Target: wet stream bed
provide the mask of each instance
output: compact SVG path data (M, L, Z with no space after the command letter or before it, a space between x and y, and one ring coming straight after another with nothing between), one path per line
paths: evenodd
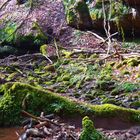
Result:
M0 131L0 140L17 140L18 138L18 137L16 133L17 132L21 132L22 131L20 127L6 127L2 128L1 126Z
M138 126L138 124L131 123L125 122L122 121L117 118L96 118L92 119L94 122L95 128L97 128L97 130L101 132L104 136L108 138L108 140L114 140L112 139L119 140L139 140L140 138L140 126ZM22 127L18 127L18 126L16 127L6 127L8 128L2 127L0 129L0 140L18 140L19 138L17 134L21 135L20 136L24 134L25 132ZM71 118L73 119L67 118L61 118L61 120L58 124L64 123L66 127L65 128L67 133L68 133L68 129L73 129L72 132L72 134L74 134L78 136L80 134L82 125L81 126L82 118L80 117L76 118ZM58 140L56 139L58 138L54 139L54 137L47 137L46 136L47 140ZM33 130L37 127L33 127L28 130ZM47 126L44 127L48 129L48 131L49 131L51 127L48 128ZM40 140L45 140L45 138L40 138ZM39 132L43 130L39 128L40 129ZM76 140L79 140L79 138L76 138ZM53 129L55 127L52 127L52 131ZM57 135L56 133L52 135ZM68 138L67 140L69 140Z

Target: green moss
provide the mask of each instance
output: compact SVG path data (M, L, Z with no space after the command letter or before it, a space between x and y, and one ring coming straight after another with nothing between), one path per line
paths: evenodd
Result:
M120 63L116 65L117 70L118 69L122 67L123 65L124 64Z
M122 73L124 75L129 75L131 73L129 71L125 70L123 70Z
M43 55L47 55L48 54L47 49L48 48L47 44L43 44L45 45L40 46L40 51Z
M78 57L78 59L82 59L83 57L83 59L87 57L83 54L80 54Z
M112 71L112 66L111 66L107 64L107 65L104 66L101 70L99 76L99 80L104 80L108 81L112 79L112 75L113 69Z
M66 20L69 26L70 24L72 26L76 20L76 15L74 11L75 10L69 9L67 12L66 16Z
M95 54L97 53L90 55L89 59L90 57L90 59L94 59L97 58L95 59L99 58L99 54Z
M44 84L49 85L53 85L53 82L51 81L46 81L48 82L44 82Z
M70 80L70 86L76 85L76 88L80 88L80 87L83 82L85 78L85 75L81 74L75 74L77 75L73 75L70 79L69 82Z
M83 130L80 136L80 140L104 140L104 138L101 134L101 133L96 130L93 123L89 118L89 116L88 118L87 116L83 118L82 123Z
M139 57L135 57L133 58L129 58L124 60L118 64L116 66L117 69L121 68L123 65L127 65L133 67L138 66L140 63ZM124 72L124 74L125 74L125 73Z
M69 25L73 26L74 24L75 22L76 24L76 11L74 9L75 0L63 0L64 8L65 8L66 20Z
M132 102L130 106L136 108L140 108L140 101L134 101L136 102Z
M85 110L87 109L82 109L82 107L74 102L72 102L63 97L60 96L49 91L45 91L38 88L36 88L26 84L16 83L14 84L10 83L12 84L7 84L3 86L3 89L5 93L0 103L0 124L8 122L6 123L11 124L15 124L19 122L21 118L20 116L20 112L22 108L22 102L26 95L28 94L30 95L26 101L26 106L28 111L36 113L43 111L46 113L53 112L55 112L56 108L55 106L59 106L59 112L57 108L57 113L59 113L60 111L63 115L66 114L70 114L68 115L75 113L81 114L87 111Z
M113 99L106 98L102 100L102 103L105 104L111 104L118 105L120 103L118 102L114 99Z
M115 64L115 62L109 62L108 66L109 65L111 67L113 67Z
M72 56L73 52L68 51L64 50L62 52L66 58L70 58Z
M17 78L18 73L16 72L11 73L8 77L7 79L6 77L7 81L13 80L11 79Z
M121 83L121 85L116 85L116 86L111 92L112 95L116 95L122 92L127 92L125 93L137 91L139 88L139 84L135 84L128 82L123 82L125 83Z
M137 73L136 75L137 76L135 77L140 79L140 73Z
M55 72L55 66L53 65L47 65L49 66L45 66L44 69L46 71Z
M111 95L118 95L121 91L122 93L122 88L121 90L120 86L118 86L111 91Z
M0 41L4 42L3 41L6 43L10 43L10 44L14 42L15 40L16 34L13 34L15 31L17 27L18 26L14 23L12 23L8 22L6 26L5 24L5 27L0 29Z
M64 74L62 77L62 81L69 81L70 79L70 74L66 74L68 75Z
M127 64L130 66L134 67L139 65L140 64L140 60L137 58L131 58L133 59L128 59Z
M26 99L26 104L23 106L26 106L26 110L32 113L34 113L38 114L42 111L46 113L57 113L65 116L70 115L74 116L75 115L82 115L80 116L86 115L90 115L106 117L117 117L122 119L123 120L135 121L140 122L140 111L128 109L123 108L108 104L100 105L93 105L87 104L80 102L73 101L67 98L51 92L47 90L44 91L43 89L31 86L31 85L20 83L9 83L4 85L3 84L2 90L3 88L4 95L0 101L0 124L18 124L21 119L21 112L23 101L27 95L30 95Z
M97 84L96 88L99 89L103 90L104 91L113 90L115 87L115 82L110 80L103 80L101 81L97 81L97 83L95 84Z
M126 92L131 92L136 91L139 87L139 85L138 84L134 84L129 82L126 82L121 85L122 89Z
M123 5L121 1L117 1L116 3L116 1L112 1L110 5L110 1L106 0L104 2L105 7L106 15L110 21L116 20L117 19L123 17L123 15L128 14L130 10L129 7L128 7L124 5ZM90 9L90 13L92 18L92 20L96 20L100 19L100 20L104 18L103 14L102 5L102 0L98 0L97 2L96 0L96 5ZM111 5L111 14L109 10L109 9Z

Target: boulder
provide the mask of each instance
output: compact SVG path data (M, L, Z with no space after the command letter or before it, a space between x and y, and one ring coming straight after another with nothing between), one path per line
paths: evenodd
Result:
M22 49L22 52L24 49L29 50L39 50L39 46L48 43L52 40L52 37L58 35L59 33L58 29L64 22L63 18L64 20L63 6L61 2L57 0L55 3L53 1L47 0L25 0L21 2L17 0L8 1L0 0L0 19L1 17L0 24L0 44L5 45L10 45L14 47L16 46L17 47Z

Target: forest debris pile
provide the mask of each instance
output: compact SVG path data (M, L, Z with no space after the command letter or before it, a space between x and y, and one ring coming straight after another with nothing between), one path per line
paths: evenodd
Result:
M140 138L140 126L135 126L137 127L131 127L130 129L122 130L102 130L102 132L108 139L109 140L139 140Z
M54 114L52 114L44 116L42 111L41 117L35 117L35 116L24 111L24 115L28 115L28 117L32 117L30 119L26 119L23 123L24 127L24 129L23 133L19 136L19 140L23 140L32 139L34 138L40 140L78 140L80 135L80 127L79 129L77 128L76 130L75 126L72 126L61 122L59 117L54 116Z
M93 138L96 138L96 140L113 140L117 139L128 140L139 140L140 138L140 127L138 126L132 127L129 129L118 130L114 130L100 129L102 128L96 129L94 128L92 131L94 132L93 137L90 137L92 133L92 132L84 137L84 139L83 138L83 132L85 128L84 126L85 124L83 123L84 121L87 117L84 117L82 123L83 124L83 128L74 126L75 125L70 125L68 122L64 123L62 119L60 117L53 115L55 114L45 115L45 117L43 111L40 116L41 117L37 117L25 111L23 111L24 116L26 116L26 118L23 122L22 124L23 126L23 130L21 134L18 134L19 140L35 139L39 140L89 140ZM88 121L92 124L91 120L88 119Z

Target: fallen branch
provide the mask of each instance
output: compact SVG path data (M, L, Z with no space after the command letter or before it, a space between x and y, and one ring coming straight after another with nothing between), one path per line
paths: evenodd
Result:
M46 55L41 55L44 56L52 65L53 63L53 61Z
M44 121L46 122L43 122L39 124L36 125L35 128L39 128L38 129L44 126L49 126L49 125L48 121Z
M54 43L56 50L57 57L60 58L60 56L58 46L56 40L57 39L54 39Z
M89 31L86 32L89 33L93 35L97 38L101 40L103 41L101 42L105 42L105 39L97 34L93 32Z
M112 37L118 34L118 32L116 32L112 34L104 40L104 42L99 43L102 45L99 47L103 47L103 45Z
M23 114L36 120L37 121L38 121L45 122L43 121L56 125L56 126L60 126L60 125L46 118L37 117L23 110L20 112L23 113Z

